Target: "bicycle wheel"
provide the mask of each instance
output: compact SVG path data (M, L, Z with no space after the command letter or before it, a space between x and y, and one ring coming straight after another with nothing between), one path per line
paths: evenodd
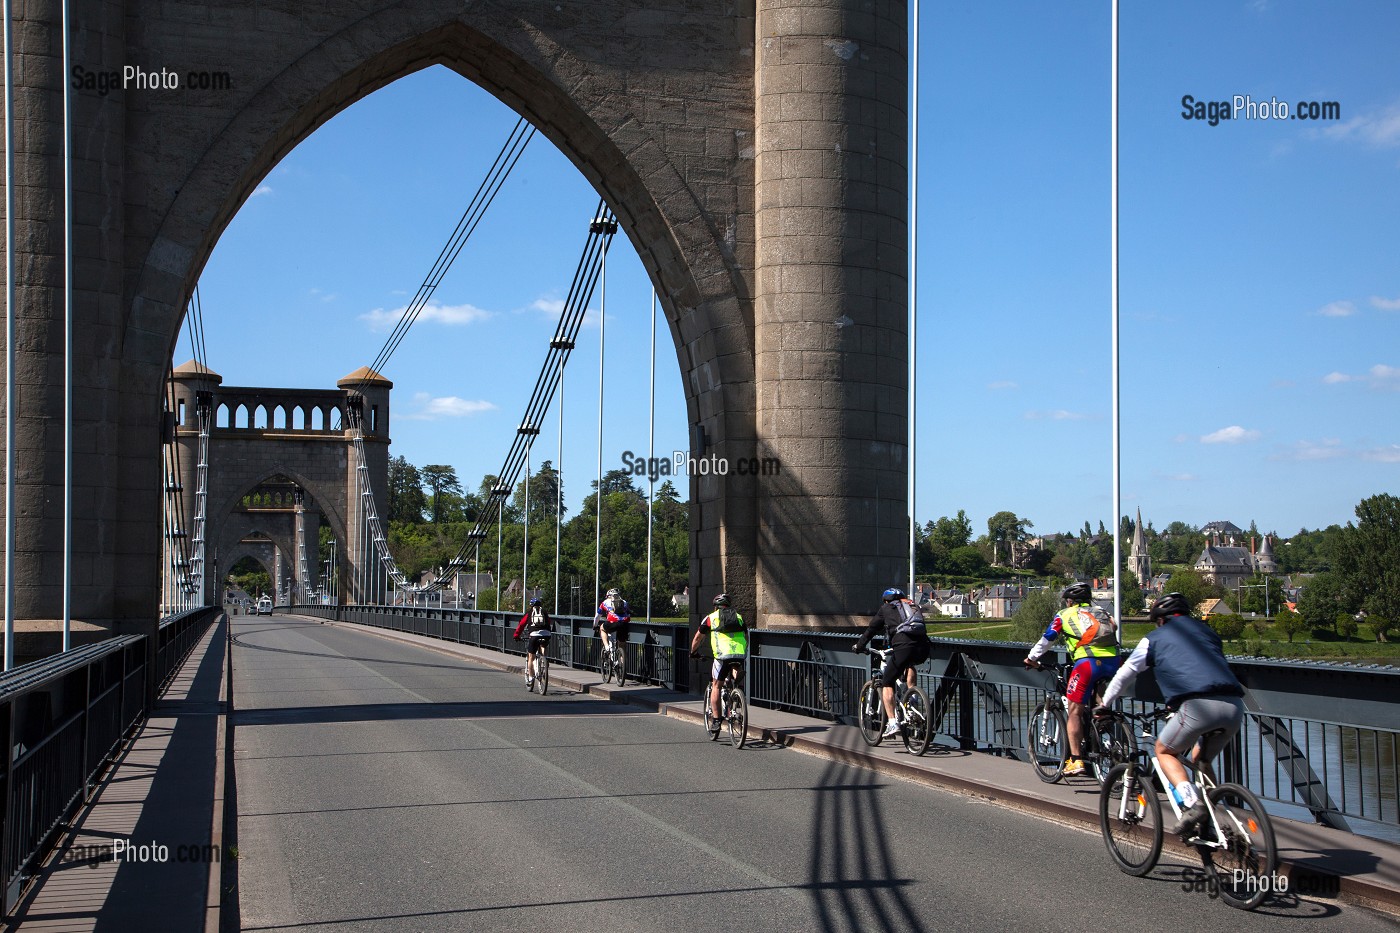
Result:
M615 646L614 673L617 685L622 686L625 681L627 665L625 644L617 643Z
M1067 728L1063 711L1057 708L1047 709L1043 706L1032 715L1027 734L1027 749L1033 769L1041 780L1048 783L1059 782L1068 750Z
M1154 868L1161 853L1163 832L1161 803L1150 781L1134 768L1130 779L1128 765L1118 765L1110 771L1100 793L1099 812L1101 832L1110 856L1123 872L1136 876L1146 875Z
M718 737L718 730L714 728L714 720L711 705L711 684L708 682L702 693L703 722L706 730L711 741L717 741Z
M610 649L604 649L600 655L600 673L605 684L611 682L613 675L613 651Z
M871 678L862 686L859 696L859 726L862 736L868 745L877 746L881 743L885 720L885 713L880 697L879 685Z
M1104 729L1097 723L1092 724L1091 742L1095 747L1095 753L1091 755L1089 764L1094 770L1095 775L1101 785L1105 784L1108 775L1115 766L1136 760L1138 747L1136 739L1130 726L1123 720L1114 720L1108 728Z
M930 706L927 696L923 690L917 687L912 687L906 692L903 703L905 721L902 734L906 749L917 756L921 756L927 751L931 738L931 725L929 717Z
M549 661L542 651L536 660L536 668L535 681L541 696L547 695L547 690L549 679Z
M731 745L736 749L742 749L746 741L748 731L747 702L744 691L736 686L729 689L727 699L727 722Z
M1236 909L1251 910L1260 905L1272 890L1277 853L1271 821L1256 794L1239 785L1226 783L1211 789L1208 796L1223 837L1223 848L1200 846L1201 857L1207 871L1214 874L1223 901Z

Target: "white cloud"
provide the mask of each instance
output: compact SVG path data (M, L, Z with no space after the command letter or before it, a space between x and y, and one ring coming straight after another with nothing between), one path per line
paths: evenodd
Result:
M497 409L496 404L482 400L466 400L455 396L433 397L426 393L416 393L412 400L413 410L397 417L410 420L436 420L444 418L459 418Z
M1322 382L1327 385L1364 381L1374 390L1391 390L1400 391L1400 367L1394 367L1383 364L1375 364L1365 374L1355 375L1338 372L1332 372L1323 377Z
M459 326L490 318L493 313L468 304L449 306L430 303L421 309L414 323L438 323L450 326ZM367 322L371 330L378 331L389 330L397 324L407 311L407 305L388 311L378 308L361 315L359 319Z
M993 390L1011 390L1020 388L1017 382L1006 380L1001 380L988 383L987 388Z
M1377 296L1371 296L1370 301L1371 305L1377 309L1391 311L1400 311L1400 298L1392 299L1388 299Z
M1313 462L1331 460L1345 457L1348 453L1338 438L1325 438L1320 444L1307 440L1300 440L1291 446L1276 453L1271 459L1278 460L1304 462Z
M1333 139L1348 140L1356 140L1368 145L1379 148L1386 148L1400 145L1400 104L1394 104L1381 111L1363 114L1323 130L1323 135Z
M1345 317L1354 315L1356 311L1355 305L1349 301L1334 301L1320 308L1316 313L1321 316L1330 317Z
M255 188L254 192L250 195L250 199L260 196L272 193L274 189L270 186L265 184L261 184Z
M1186 473L1179 473L1177 474L1173 474L1168 477L1170 480L1180 482L1194 482L1197 478L1196 474Z
M554 318L558 318L562 313L566 303L560 299L551 299L541 298L534 301L530 306L532 309L540 311Z
M1368 372L1373 387L1400 390L1400 368L1388 366L1383 364L1377 364Z
M1249 429L1236 425L1232 425L1200 437L1201 443L1210 444L1216 444L1220 443L1235 444L1253 441L1262 436L1260 431L1253 429Z
M1060 409L1048 411L1027 411L1024 417L1028 420L1047 420L1064 421L1069 420L1074 421L1087 419L1090 415Z
M1388 447L1378 448L1361 452L1361 459L1374 462L1391 463L1400 463L1400 444L1395 444Z

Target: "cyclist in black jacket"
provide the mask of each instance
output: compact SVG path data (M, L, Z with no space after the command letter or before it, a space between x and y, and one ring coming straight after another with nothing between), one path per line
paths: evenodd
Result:
M893 651L881 671L882 697L887 719L884 735L888 737L897 734L900 728L894 704L894 686L903 675L912 687L914 680L914 668L929 658L931 645L921 615L901 589L889 588L882 593L884 602L873 616L853 650L863 652L871 639L882 634Z

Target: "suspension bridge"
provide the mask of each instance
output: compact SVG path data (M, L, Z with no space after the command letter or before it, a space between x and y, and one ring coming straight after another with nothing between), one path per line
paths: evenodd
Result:
M7 742L0 877L9 922L26 927L228 929L697 929L757 922L776 930L1056 927L1084 904L1051 866L1105 864L1092 824L1096 787L1032 785L1023 718L1044 689L1008 664L1005 645L954 645L919 674L942 708L938 756L925 760L856 742L850 702L869 669L841 637L885 585L910 575L912 324L907 6L839 0L541 5L518 0L446 8L429 0L301 5L72 2L5 4L6 119L5 672L0 679ZM630 685L600 685L592 616L562 617L551 696L524 693L509 612L430 606L456 572L480 573L480 544L502 536L503 509L556 417L585 312L606 302L606 260L619 232L641 257L681 367L694 456L782 461L782 474L690 477L690 589L699 603L724 589L756 625L749 675L759 741L753 750L721 750L697 727L704 670L687 656L694 625L639 622L625 648ZM199 274L225 226L280 158L333 114L387 83L437 63L484 86L522 114L383 348L331 388L225 386L205 340ZM579 219L580 260L537 378L474 527L443 573L421 583L398 568L383 524L395 355L538 132L567 154L601 195L593 216ZM1389 927L1357 902L1398 904L1394 676L1383 671L1247 668L1253 724L1231 761L1278 810L1295 894L1272 902L1274 910L1346 931ZM191 62L237 79L176 94L82 93L66 79L76 58ZM1218 925L1220 913L1181 856L1148 880L1095 871L1109 904L1162 904L1192 929ZM280 603L270 619L222 612L223 578L245 556L269 565ZM338 545L323 574L320 528ZM594 596L605 587L596 530ZM597 378L608 370L601 323ZM1229 918L1262 929L1269 915Z

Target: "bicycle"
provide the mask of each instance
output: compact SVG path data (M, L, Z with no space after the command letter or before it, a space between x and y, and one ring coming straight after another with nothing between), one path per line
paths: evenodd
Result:
M600 656L600 670L604 683L610 682L615 675L618 686L623 686L626 674L626 655L621 643L619 635L615 634L610 638L610 645L602 650Z
M900 733L906 749L917 756L923 756L929 747L933 731L930 719L930 704L926 693L920 687L907 685L902 678L895 686L895 711L900 724ZM859 727L863 738L870 746L879 746L883 740L886 717L881 691L881 682L873 675L861 688L859 696ZM868 652L879 659L876 670L883 666L893 652L892 648L876 649L871 647Z
M1063 776L1064 765L1069 753L1067 706L1064 697L1073 663L1057 664L1048 668L1038 662L1032 662L1035 669L1047 669L1051 671L1054 681L1043 702L1031 717L1027 732L1027 748L1031 764L1037 776L1046 783L1057 783ZM1114 765L1126 762L1137 754L1137 743L1132 730L1122 723L1114 721L1106 731L1091 719L1089 711L1100 699L1107 681L1102 679L1095 684L1093 699L1081 712L1081 753L1087 767L1101 785Z
M549 659L547 653L547 641L535 653L532 665L530 690L534 691L537 687L541 696L547 695L547 690L549 678Z
M720 686L721 724L727 727L732 747L742 749L747 741L748 721L747 711L748 704L745 692L739 684L739 660L726 661L722 668ZM708 682L702 696L704 726L709 733L711 741L717 741L720 730L712 728L714 722L710 698L711 687Z
M1208 819L1184 843L1198 852L1212 889L1230 906L1247 911L1256 908L1273 888L1278 851L1271 821L1255 793L1237 783L1216 783L1207 763L1189 763L1191 779L1207 806ZM1112 769L1101 791L1099 811L1101 831L1111 858L1124 873L1143 877L1155 867L1163 847L1162 808L1151 774L1143 775L1136 757ZM1115 713L1114 719L1141 724L1143 739L1155 743L1155 736L1146 726L1172 716L1169 711L1159 710L1144 714ZM1148 756L1160 786L1168 788L1167 799L1179 821L1183 811L1155 755ZM1217 734L1218 730L1202 735L1201 742Z

